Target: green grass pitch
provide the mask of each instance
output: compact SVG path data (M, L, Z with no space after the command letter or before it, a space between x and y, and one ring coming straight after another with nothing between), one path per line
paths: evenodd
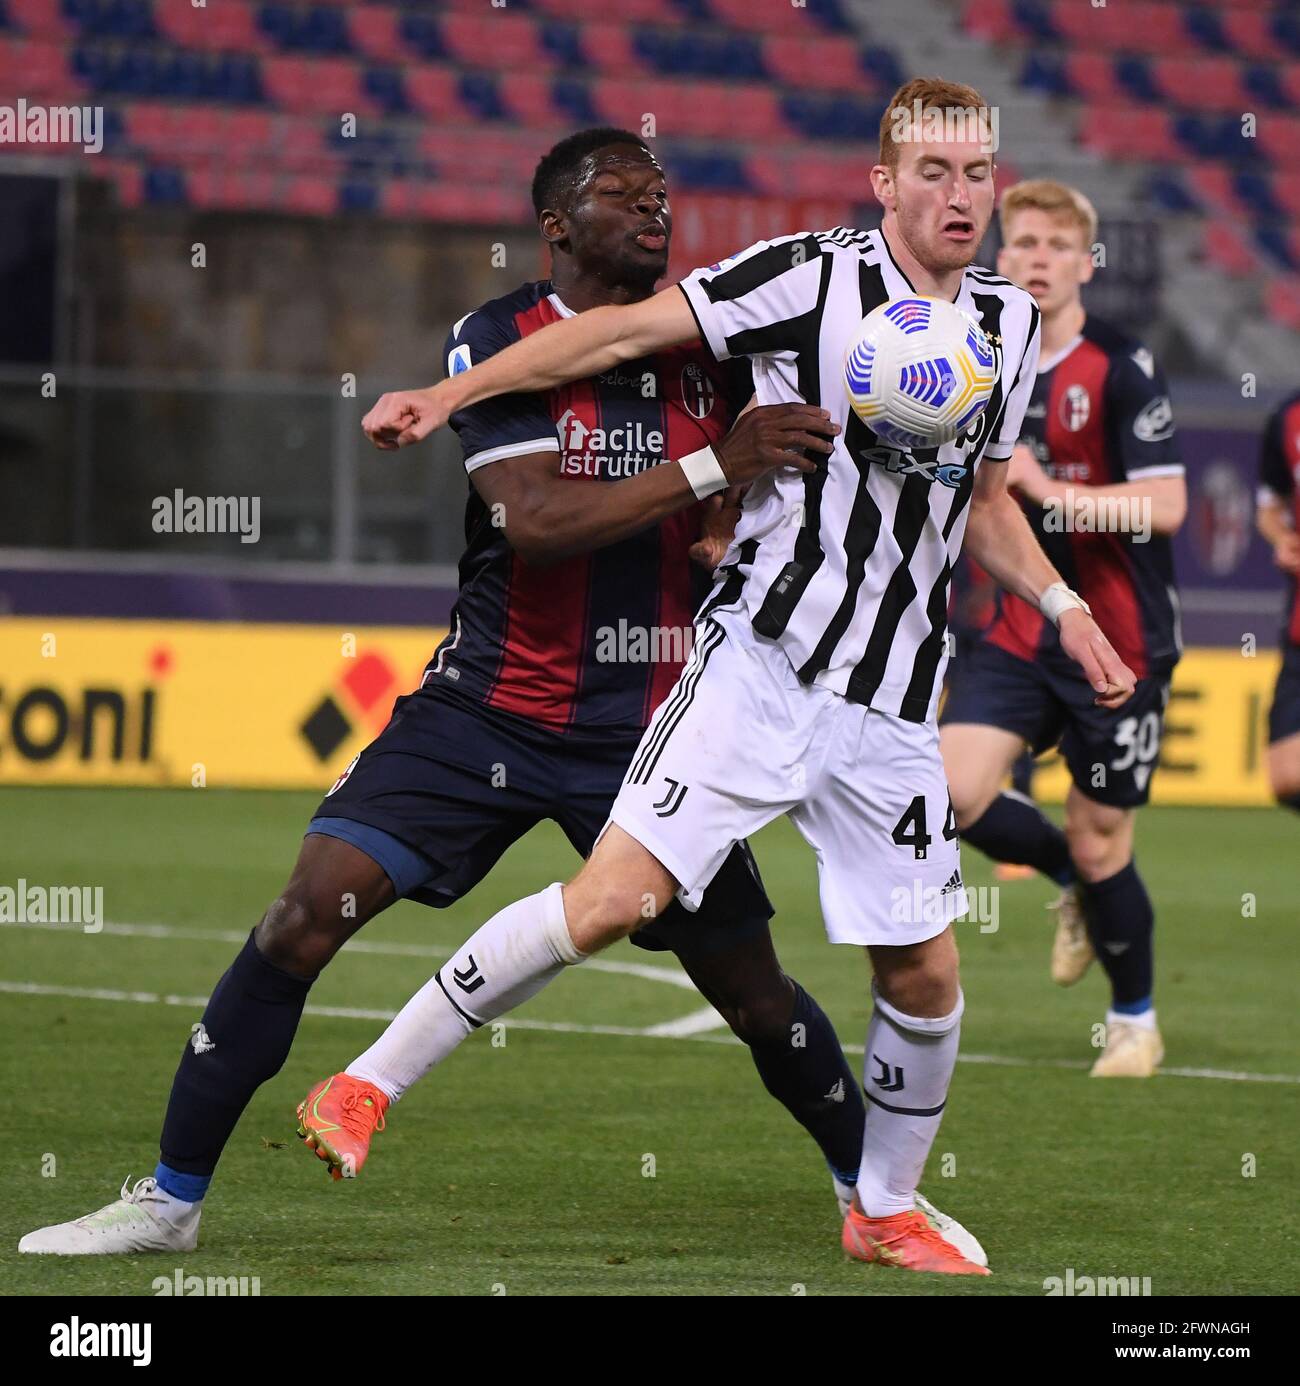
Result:
M313 1081L344 1066L383 1026L379 1019L308 1013L284 1071L257 1094L225 1155L207 1204L199 1250L182 1258L34 1258L15 1254L21 1233L108 1203L125 1176L151 1173L170 1076L200 1004L287 873L314 796L263 792L0 790L2 884L102 884L108 921L173 931L0 929L0 1046L8 1105L0 1191L0 1264L7 1293L150 1295L156 1275L258 1276L261 1294L1042 1294L1048 1276L1149 1276L1154 1294L1296 1294L1300 1152L1300 1009L1296 1004L1300 821L1277 810L1145 810L1137 850L1157 906L1158 1004L1171 1070L1151 1082L1091 1081L1086 1071L1106 995L1098 969L1067 993L1047 980L1051 889L1036 881L1002 886L997 931L959 925L966 996L963 1055L923 1188L985 1241L996 1276L976 1284L864 1267L842 1259L828 1177L811 1142L762 1090L745 1051L717 1029L686 1038L593 1033L600 1025L638 1031L683 1018L703 1004L690 990L631 973L583 968L562 977L519 1016L557 1029L507 1026L504 1046L481 1033L396 1107L360 1180L335 1185L293 1136L293 1107ZM575 857L548 824L520 843L470 899L445 912L402 903L364 930L315 986L312 1006L391 1013L480 921L507 901L572 872ZM859 951L826 944L818 913L812 855L783 821L754 841L778 913L774 929L783 964L824 1004L847 1045L862 1045L868 1009L867 970ZM673 970L674 962L621 944L606 958ZM968 848L964 864L970 884L990 885L988 863Z

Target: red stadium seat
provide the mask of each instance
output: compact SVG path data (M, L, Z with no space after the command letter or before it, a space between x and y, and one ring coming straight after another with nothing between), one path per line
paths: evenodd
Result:
M1277 276L1269 281L1263 296L1266 310L1269 318L1292 331L1300 332L1300 278L1292 276Z
M446 15L440 21L440 30L444 48L452 59L470 68L510 69L520 71L554 66L554 57L540 47L536 25L527 17L502 11L488 13Z
M765 64L777 80L797 89L813 88L820 93L840 91L847 95L860 96L873 85L871 77L862 69L855 44L848 40L833 37L789 38L782 36L773 36L764 40L762 52Z
M451 121L460 117L461 107L458 92L458 74L453 68L431 65L415 65L406 69L404 75L408 99L417 111L438 121Z
M962 26L971 36L986 42L1004 43L1022 40L1026 36L1015 16L1011 0L966 0L962 16Z
M503 75L500 81L500 91L512 116L520 123L532 127L549 124L556 119L558 114L551 99L552 78L548 75L524 70Z
M633 47L630 31L623 25L592 23L584 26L582 30L583 50L588 56L594 72L598 74L620 74L625 76L646 70L645 64L640 60Z
M1241 211L1231 172L1224 164L1206 161L1198 163L1189 170L1188 178L1193 192L1205 206L1215 212L1239 216Z
M322 58L269 57L262 61L262 79L264 88L272 103L290 111L340 115L345 112L372 112L376 109L372 100L363 91L358 67L348 59Z
M1273 198L1286 214L1295 220L1300 221L1300 171L1275 173L1271 180Z
M1120 89L1115 76L1113 57L1109 53L1079 51L1069 54L1066 59L1065 68L1067 78L1075 92L1093 102L1105 101L1109 102L1120 98Z
M1243 111L1251 108L1252 100L1242 87L1240 65L1232 58L1222 57L1194 58L1170 57L1154 60L1152 69L1157 85L1171 104L1213 112Z
M662 0L619 0L614 10L621 22L659 27L676 27L688 21L688 15ZM532 8L551 17L584 23L583 41L585 46L587 38L586 26L590 21L593 8L592 0L535 0ZM480 5L482 0L462 0L463 6Z
M731 132L741 132L748 142L765 143L771 140L785 137L787 128L781 109L779 93L769 85L745 84L730 86L728 99L732 116Z
M186 48L208 51L252 52L271 48L269 41L259 32L254 6L242 0L221 0L198 9L188 4L160 3L153 6L154 22L160 34Z
M1203 243L1203 249L1208 259L1220 269L1235 277L1254 275L1258 270L1259 257L1245 235L1232 223L1226 220L1217 219L1206 222Z
M76 27L67 20L62 13L61 0L6 0L5 8L16 23L19 30L29 37L61 39L68 38L76 33Z
M799 15L808 16L806 7L787 7L783 5L766 5L749 0L709 0L708 7L710 13L717 22L730 28L744 31L786 35L795 41ZM817 32L810 22L807 27L809 33Z
M285 210L310 215L328 215L335 212L338 204L337 189L334 181L326 178L306 175L287 179L278 202Z
M1053 25L1072 48L1108 52L1130 52L1172 54L1197 51L1197 46L1185 28L1180 6L1166 0L1149 0L1145 3L1122 2L1095 7L1086 0L1055 0L1050 12Z
M1261 148L1276 164L1291 168L1300 167L1300 116L1290 116L1267 112L1259 117L1257 140Z
M354 50L375 62L402 64L411 56L410 46L402 37L400 30L402 13L397 9L378 5L356 5L345 16L351 44Z
M53 42L0 38L0 90L6 93L4 101L12 100L8 93L21 92L29 98L59 97L66 100L73 93L79 94L83 86L69 73L63 49Z
M1111 156L1141 159L1183 161L1188 157L1173 135L1168 114L1160 108L1135 106L1103 106L1090 104L1083 113L1078 132L1081 143L1086 147Z
M1244 56L1264 60L1274 60L1277 56L1277 44L1271 33L1269 13L1261 9L1247 9L1235 7L1222 9L1219 16L1226 35L1235 49Z

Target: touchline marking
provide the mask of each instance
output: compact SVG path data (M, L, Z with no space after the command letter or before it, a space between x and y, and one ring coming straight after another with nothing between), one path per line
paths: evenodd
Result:
M643 1028L513 1019L501 1022L510 1028L548 1032L682 1040L707 1043L741 1045L736 1036L702 1033L686 1028L689 1016L673 1022ZM178 995L0 980L0 994L12 994L201 1008L207 1005L208 997L186 997ZM1300 1084L1300 1075L1259 1073L1180 1067L1161 1067L1159 1076L1246 1082ZM964 1053L958 1055L958 1062L1008 1067L1084 1070L1091 1066L1085 1061L1040 1059ZM332 1018L390 1022L397 1013L391 1010L308 1005L303 1014ZM862 1045L842 1045L845 1054L863 1054Z

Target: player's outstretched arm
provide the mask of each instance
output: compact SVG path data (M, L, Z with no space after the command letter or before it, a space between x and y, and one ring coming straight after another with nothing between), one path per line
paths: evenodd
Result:
M542 565L613 544L697 502L711 485L714 493L749 483L766 472L783 466L810 472L819 464L805 453L824 459L832 450L834 437L840 430L827 411L805 404L780 404L747 409L724 439L691 458L673 460L614 483L560 476L554 451L509 458L473 470L472 480L484 502L500 516L509 543L525 562ZM709 482L709 467L717 469Z
M1095 703L1110 708L1120 706L1134 692L1136 677L1121 660L1088 611L1069 589L1048 559L1020 507L1006 489L1006 464L984 459L976 474L964 544L967 553L1004 588L1038 608L1057 625L1062 649L1079 664L1097 695Z
M446 423L452 413L485 399L505 393L548 390L566 382L601 373L618 364L697 338L700 332L683 292L675 285L635 304L594 308L540 329L474 366L431 387L384 394L361 421L364 431L377 448L390 451L421 440Z

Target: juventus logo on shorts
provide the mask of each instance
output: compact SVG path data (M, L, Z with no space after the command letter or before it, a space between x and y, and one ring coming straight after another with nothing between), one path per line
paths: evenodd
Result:
M676 813L683 801L688 788L672 778L665 777L665 782L668 788L664 798L652 806L659 817L665 818Z

